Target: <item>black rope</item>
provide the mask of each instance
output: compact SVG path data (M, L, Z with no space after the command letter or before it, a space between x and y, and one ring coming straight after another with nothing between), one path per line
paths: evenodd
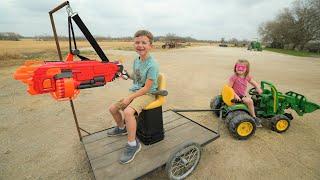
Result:
M82 60L88 60L90 59L84 56L78 55L76 55Z
M69 38L68 36L69 40L69 49L70 53L74 53L72 51L71 36L73 41L74 47L75 48L73 49L78 50L77 47L75 38L74 31L71 18L72 17L68 16L68 32Z
M70 18L70 25L73 39L75 49L77 50L77 47L75 37L72 23L71 18L72 17L68 17Z
M69 46L69 52L72 53L71 36L71 27L70 29L71 23L71 18L72 17L68 16L68 32Z
M89 60L89 58L82 56L79 54L80 52L77 48L76 40L75 38L73 26L71 18L71 16L68 16L68 32L69 38L68 36L69 42L69 52L74 55L78 55L76 56L78 57L82 60ZM70 42L73 40L74 48L74 52L72 48L72 43ZM72 40L71 39L72 36Z

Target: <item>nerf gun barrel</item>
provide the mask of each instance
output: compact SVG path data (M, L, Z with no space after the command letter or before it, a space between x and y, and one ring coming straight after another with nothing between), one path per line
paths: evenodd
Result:
M27 61L25 64L18 68L14 74L14 78L23 82L28 85L28 93L32 95L42 94L46 93L50 93L55 99L60 100L66 100L73 99L80 93L79 89L83 89L97 87L106 85L107 82L110 82L122 75L120 74L124 72L123 65L111 62L104 62L92 60L88 60L84 61L69 61L61 62L63 61L51 62L37 62Z

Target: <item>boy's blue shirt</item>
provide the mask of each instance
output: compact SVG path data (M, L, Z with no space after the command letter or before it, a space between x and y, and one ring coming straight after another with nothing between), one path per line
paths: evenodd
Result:
M141 61L138 56L134 61L133 66L133 74L134 78L132 87L129 90L134 92L142 88L145 84L147 79L149 79L153 80L152 86L151 87L149 91L149 93L153 93L153 92L157 91L158 86L158 82L159 66L157 62L155 60L150 54L149 56L145 61Z

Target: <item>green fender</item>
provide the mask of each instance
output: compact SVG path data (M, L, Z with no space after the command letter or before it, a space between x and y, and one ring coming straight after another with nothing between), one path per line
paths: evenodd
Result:
M237 111L242 111L246 112L250 115L248 107L244 104L236 104L232 106L229 106L226 110L226 112L227 110L226 115L230 112Z

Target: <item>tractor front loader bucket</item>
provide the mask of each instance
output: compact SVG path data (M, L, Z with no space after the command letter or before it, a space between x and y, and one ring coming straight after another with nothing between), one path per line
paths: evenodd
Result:
M285 94L287 98L286 98L291 106L291 108L295 110L298 114L299 115L301 116L306 113L310 113L317 110L318 109L320 109L320 107L318 104L311 102L307 101L307 100L303 95L290 91L286 93Z
M306 101L304 105L304 109L305 113L310 113L316 110L320 109L320 106L314 103Z

